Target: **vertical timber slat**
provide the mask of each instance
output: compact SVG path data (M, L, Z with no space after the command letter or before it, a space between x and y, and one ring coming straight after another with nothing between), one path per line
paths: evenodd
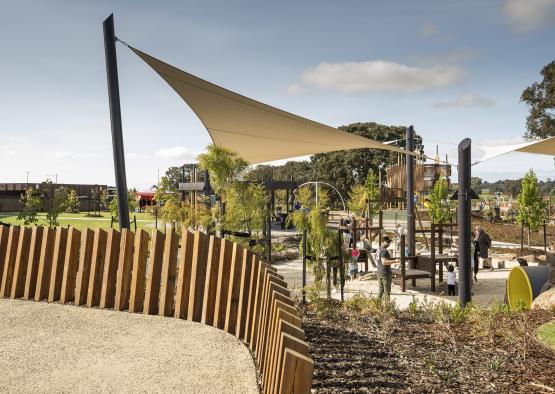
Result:
M161 273L161 280L159 300L159 310L158 312L160 316L172 316L174 309L174 302L176 279L178 244L178 236L173 230L166 234Z
M204 287L204 303L203 305L201 323L208 325L213 325L216 301L216 296L218 281L218 275L221 243L219 238L210 235L209 244L209 248L207 262L206 279Z
M209 238L205 233L198 231L195 232L191 276L191 284L189 296L188 320L199 322L201 321L202 313L204 290L208 252Z
M37 275L39 263L43 232L44 228L42 227L34 226L31 231L31 241L30 252L26 274L25 287L23 298L27 300L34 299L37 282ZM0 226L0 256L6 252L2 252L1 237L2 226ZM0 260L0 262L0 268L2 265Z
M107 236L107 240L101 287L100 294L100 308L110 308L114 307L115 299L117 276L118 264L120 253L121 236L120 232L114 229L109 229Z
M35 301L39 301L48 297L48 291L54 245L55 231L50 228L45 228L43 232L38 270L37 275L37 281L35 295Z
M104 229L96 228L95 232L91 264L89 280L88 286L86 306L91 307L100 305L100 296L102 285L102 278L104 271L105 257L106 251L107 233Z
M233 243L223 238L220 245L219 265L216 292L216 297L214 313L214 327L221 329L224 329L227 310L227 301L229 285L229 281L232 259L233 247Z
M94 231L90 229L86 228L82 230L79 260L79 268L77 274L75 293L75 305L83 305L86 301L88 289L87 288L89 281L92 256L94 237Z
M75 298L76 279L79 266L79 252L81 233L82 232L72 227L68 230L66 254L65 254L61 289L60 302L63 303L73 302Z
M143 313L146 314L157 314L158 310L159 296L160 290L161 272L164 248L164 244L165 238L164 234L157 230L153 230L151 238L150 257L148 266Z
M31 228L27 227L23 227L20 231L14 270L10 297L13 299L22 297L24 293L26 274L30 252L31 232Z
M16 226L10 226L9 231L6 254L5 255L2 279L0 286L0 297L6 297L6 298L10 296L13 278L13 274L15 267L20 230L20 227Z
M232 260L230 272L230 277L228 289L227 306L225 325L224 330L231 334L236 334L237 317L240 287L241 264L242 262L243 248L234 242L233 247Z
M122 311L128 309L130 294L131 271L133 260L133 241L134 233L127 228L123 228L121 231L120 250L119 259L116 282L116 288L114 305L114 309Z
M181 249L179 257L178 275L176 293L174 317L180 319L186 319L188 315L189 298L191 282L191 275L194 241L194 234L184 228L181 243Z
M145 294L146 272L146 266L148 255L148 249L149 235L145 230L140 230L135 234L135 239L133 263L130 295L129 312L134 312L139 313L143 312L143 307Z

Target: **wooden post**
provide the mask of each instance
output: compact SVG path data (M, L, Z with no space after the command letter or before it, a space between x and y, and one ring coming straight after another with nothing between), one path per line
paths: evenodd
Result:
M82 231L81 238L81 244L79 258L79 268L77 274L75 293L75 305L79 306L85 303L86 301L88 291L87 287L89 283L90 272L92 257L94 237L94 232L90 229L86 228ZM38 286L37 288L37 296L38 294ZM44 237L43 239L43 245L44 243ZM44 236L46 237L46 232ZM42 261L42 254L41 259ZM40 268L39 273L40 275Z
M431 222L431 259L430 257L431 263L431 291L435 293L435 277L436 269L435 250L436 238L435 224Z
M313 361L307 357L299 353L289 349L285 349L283 367L281 371L279 371L280 377L279 394L300 393L311 393L312 379L314 366Z
M37 276L37 282L35 294L35 301L39 301L48 298L48 289L51 269L54 244L55 232L52 228L45 228L43 234Z
M176 234L173 229L166 235L161 274L161 283L159 299L159 309L158 314L161 316L172 316L174 309L175 283L177 264L178 240L177 234Z
M108 231L104 265L104 271L102 275L102 282L100 294L100 308L112 308L115 303L115 297L117 278L118 263L120 254L121 240L121 234L116 230L112 229Z
M134 234L130 229L125 228L121 230L120 251L117 274L116 277L116 287L114 305L114 309L122 311L128 309L130 294L131 271L133 262L133 242Z
M178 264L178 273L176 291L176 295L174 315L175 318L186 319L188 315L189 296L191 284L191 276L194 242L194 234L186 229L183 229L181 244L181 251Z
M100 296L102 285L102 277L104 270L107 236L106 231L100 228L95 229L94 243L92 255L90 273L88 285L86 306L91 307L100 305Z
M145 296L143 312L145 314L157 314L158 310L158 300L160 289L161 273L164 247L165 235L159 231L153 230L151 238L150 257L147 274Z
M11 298L13 299L22 297L24 293L26 274L31 245L31 228L27 227L23 227L20 232L19 243L18 241L17 250L11 290Z
M0 298L9 297L11 292L13 278L13 274L15 267L17 252L18 243L20 232L20 227L16 226L10 226L9 231L6 254L5 256L3 274L0 287Z
M145 230L140 230L135 234L133 263L132 272L130 292L129 312L134 313L142 313L143 309L145 293L146 273L146 267L149 249L148 251L149 234Z
M239 287L239 292L238 313L236 335L239 339L244 339L246 328L245 328L248 309L248 299L249 289L251 285L250 278L251 278L252 262L253 253L247 249L243 251L243 260L241 269L240 282L238 283Z
M75 298L75 291L77 274L79 266L79 250L80 246L81 232L75 228L71 227L68 231L66 254L65 257L64 262L60 302L63 303L73 302Z
M233 244L232 260L230 272L230 278L228 290L227 304L226 319L224 327L224 330L232 334L236 334L237 316L239 299L241 267L243 252L243 248L237 244Z
M34 299L37 282L37 275L39 263L43 232L43 227L34 226L31 231L31 241L30 252L26 274L25 287L23 299L27 300ZM0 255L5 255L5 248L2 247L2 228L6 229L3 233L7 235L7 228L8 227L0 226ZM1 270L2 264L2 260L0 257L0 277L2 274ZM6 235L5 240L7 245L7 237Z
M206 273L209 241L209 237L205 234L199 231L196 231L194 241L192 265L191 274L191 284L189 296L188 319L193 321L200 322L202 317L203 300L204 292L204 286L206 278Z
M213 325L216 305L216 298L218 283L218 275L220 260L220 253L221 239L214 236L210 236L207 263L206 278L204 286L204 302L202 310L201 323L208 325Z
M7 248L9 235L9 228L8 226L0 225L0 284L1 284L3 276L4 267Z

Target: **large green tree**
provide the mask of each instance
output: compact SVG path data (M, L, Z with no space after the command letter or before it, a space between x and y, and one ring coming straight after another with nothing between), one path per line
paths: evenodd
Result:
M541 194L538 180L533 170L530 170L522 180L521 190L518 199L518 203L517 222L525 226L528 231L528 246L530 249L530 234L532 230L537 230L542 223L545 216L545 205Z
M521 101L525 102L529 107L530 112L527 118L527 130L525 137L529 139L541 139L553 136L555 135L555 60L545 66L541 72L543 79L541 82L535 82L524 90L521 96Z
M41 196L39 191L29 188L20 196L21 210L18 215L17 220L23 220L25 225L35 225L39 222L38 213L42 205L42 201Z
M378 174L380 164L388 165L397 163L397 153L378 149L354 149L313 155L311 159L311 170L309 176L311 180L325 181L334 185L345 198L354 185L364 183L368 173L372 170ZM343 130L364 137L382 142L393 141L392 146L405 147L406 127L402 126L387 126L371 122L365 123L356 123L340 127ZM422 139L416 135L415 142L415 147L418 152L422 149ZM332 193L331 196L332 202L339 200ZM382 180L386 178L382 169Z

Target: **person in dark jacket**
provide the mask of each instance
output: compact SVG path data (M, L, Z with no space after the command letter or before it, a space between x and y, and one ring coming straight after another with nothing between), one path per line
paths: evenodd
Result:
M488 254L489 250L491 246L491 238L480 226L476 226L476 239L478 246L478 257L482 260L483 268L487 268L492 269L491 261Z

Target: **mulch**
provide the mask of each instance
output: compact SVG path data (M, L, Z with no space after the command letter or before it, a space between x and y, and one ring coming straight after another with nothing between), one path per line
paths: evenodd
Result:
M449 324L427 322L415 318L407 312L402 312L396 317L387 318L364 315L355 317L342 313L332 318L320 318L308 307L304 311L303 323L312 358L315 364L313 391L319 393L504 393L555 393L555 352L535 339L535 332L538 326L555 318L555 312L531 311L514 316L507 325L515 332L526 332L527 335L516 336L511 340L478 336L470 323Z

